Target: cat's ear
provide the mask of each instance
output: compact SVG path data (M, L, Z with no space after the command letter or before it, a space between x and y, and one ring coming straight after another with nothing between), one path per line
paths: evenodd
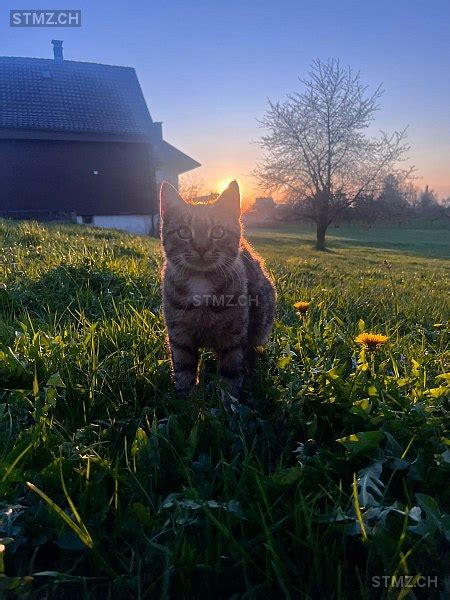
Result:
M216 205L218 209L222 211L225 215L234 218L239 219L241 210L240 205L240 192L238 183L236 181L232 181L225 190L221 194L216 201Z
M181 210L186 210L187 204L183 199L178 192L172 185L167 182L163 182L161 186L160 195L160 214L162 219L163 219L173 213L177 213Z

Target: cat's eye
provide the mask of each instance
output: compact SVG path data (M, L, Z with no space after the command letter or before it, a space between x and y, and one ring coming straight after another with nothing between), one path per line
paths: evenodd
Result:
M225 233L224 229L222 227L217 225L218 226L214 226L211 231L211 237L215 239L222 239Z
M178 235L181 239L185 240L189 240L191 237L191 232L189 228L184 226L183 226L178 229Z

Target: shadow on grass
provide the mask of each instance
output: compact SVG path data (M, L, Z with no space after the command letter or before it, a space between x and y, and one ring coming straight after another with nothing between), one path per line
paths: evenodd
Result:
M403 229L385 228L365 230L361 228L332 228L327 235L327 248L325 252L337 254L339 250L363 249L372 250L392 251L408 256L426 258L447 258L450 252L450 247L448 231L444 229L432 230ZM258 245L273 245L276 240L276 247L280 252L288 251L294 255L298 254L298 249L306 247L315 252L320 256L323 251L315 251L314 230L299 227L296 231L293 225L265 230L257 229L246 231L249 238Z

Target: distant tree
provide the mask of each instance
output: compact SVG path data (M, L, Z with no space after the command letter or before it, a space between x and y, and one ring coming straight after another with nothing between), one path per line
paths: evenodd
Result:
M419 194L418 207L421 212L425 213L431 208L438 204L438 200L436 195L434 191L430 189L428 185L426 185L424 190Z
M447 221L447 223L450 219L450 196L446 198L442 199L441 205L442 205L443 216Z
M394 174L390 174L384 179L382 189L378 199L379 208L385 220L395 221L400 225L410 214L410 208L406 199L405 192L402 186L402 182Z
M265 153L254 171L262 189L267 193L279 192L284 199L293 203L307 203L307 212L317 225L316 249L325 250L325 236L328 227L345 208L351 205L362 195L373 195L380 190L383 179L390 173L402 180L411 170L398 167L408 150L405 130L388 135L382 132L379 138L370 138L364 133L374 118L382 92L380 87L370 94L361 82L359 74L354 74L351 69L342 67L338 60L323 62L316 60L312 65L308 80L300 80L303 85L303 91L289 95L284 103L269 101L269 108L260 124L269 132L260 138L259 143Z
M189 202L201 196L204 189L204 183L203 179L199 177L196 173L190 173L192 174L183 175L180 179L178 187L178 190L180 194L185 200Z
M449 197L442 199L442 205L446 212L450 210L450 195Z
M405 183L402 186L404 197L414 216L416 212L419 201L419 196L417 187L410 181Z
M352 221L356 221L363 224L367 227L371 227L375 225L377 221L382 218L382 213L379 201L371 195L360 195L349 208L348 207L345 213L348 219Z
M418 216L432 221L437 220L446 216L446 210L444 205L440 203L435 192L426 185L424 190L419 195L417 210Z

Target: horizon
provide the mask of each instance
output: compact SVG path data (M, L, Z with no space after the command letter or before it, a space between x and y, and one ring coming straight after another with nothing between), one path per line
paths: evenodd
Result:
M266 194L258 188L250 173L261 153L255 142L261 133L256 120L264 115L268 98L277 101L300 89L298 78L306 78L313 59L337 58L361 74L362 81L373 91L380 83L385 91L376 120L369 131L409 129L408 142L411 147L408 164L417 166L417 187L428 185L441 199L450 196L450 176L448 167L450 110L448 104L450 85L444 74L450 70L450 47L446 27L450 13L448 5L440 0L425 12L418 2L399 2L394 6L384 1L375 6L361 6L354 2L345 1L338 7L329 1L311 6L299 6L297 2L283 0L276 9L266 0L254 5L230 1L226 7L198 1L182 6L173 1L150 7L139 1L130 9L124 2L110 6L103 0L91 6L84 0L76 4L82 12L81 28L9 28L9 6L2 13L2 56L52 57L51 39L63 39L65 59L135 67L153 121L163 121L164 138L203 165L191 172L204 181L204 192L221 191L232 178L237 180L247 201ZM47 3L35 0L33 9L47 9ZM55 2L53 8L66 8L65 3Z

